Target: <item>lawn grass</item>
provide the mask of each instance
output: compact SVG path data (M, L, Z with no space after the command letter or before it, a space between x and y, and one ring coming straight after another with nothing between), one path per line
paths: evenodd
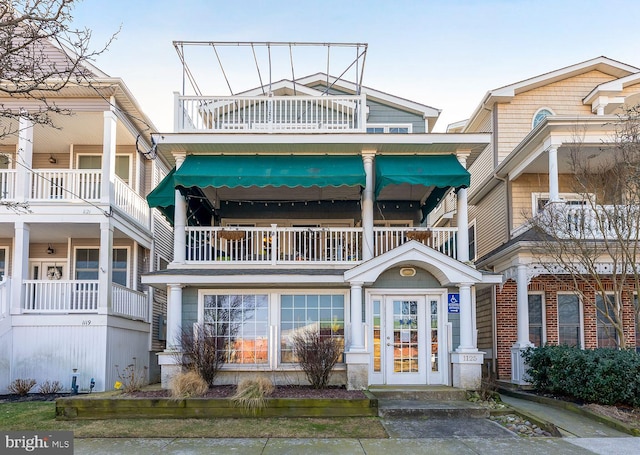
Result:
M0 403L0 430L62 430L73 431L76 438L103 437L111 437L152 438L159 437L258 438L273 437L292 438L387 438L388 436L377 417L304 418L250 418L228 419L126 419L55 421L55 402L50 402Z

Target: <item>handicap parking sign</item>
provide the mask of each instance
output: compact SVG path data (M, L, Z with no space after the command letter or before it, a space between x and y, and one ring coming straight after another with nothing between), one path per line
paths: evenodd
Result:
M452 293L448 294L448 312L451 313L459 313L460 311L460 298L458 293Z

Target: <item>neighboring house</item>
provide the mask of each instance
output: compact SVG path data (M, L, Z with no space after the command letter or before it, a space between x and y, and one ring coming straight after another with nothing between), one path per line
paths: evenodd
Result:
M635 106L640 100L640 74L637 68L603 57L599 57L503 87L488 92L469 120L452 126L448 131L471 133L491 133L492 141L470 167L469 218L475 227L476 268L504 274L504 283L494 289L483 289L477 293L478 331L478 348L487 353L485 360L491 364L499 379L524 383L521 351L531 345L552 344L567 344L590 348L615 345L605 327L606 320L596 314L595 293L587 292L581 297L566 271L545 267L545 255L535 251L540 245L540 240L526 223L532 216L550 208L567 211L565 218L587 223L593 215L591 204L585 203L583 194L575 194L575 169L570 163L570 153L578 147L589 156L606 158L611 151L606 145L614 135L614 124L623 106ZM630 347L635 345L635 317L631 300L625 296L622 307L625 334ZM609 197L589 195L599 205L613 204ZM607 233L594 233L596 239L609 238Z
M321 73L293 80L281 80L236 96L175 96L175 132L154 135L159 155L176 166L147 199L170 219L174 228L173 262L164 270L144 274L142 282L168 291L167 352L160 354L163 387L180 368L175 363L182 330L190 332L195 324L212 324L225 339L226 361L219 382L235 383L240 375L266 371L278 383L305 382L292 352L291 336L296 330L311 329L340 340L346 353L337 366L333 381L355 389L374 384L444 384L472 388L479 385L483 358L475 346L475 290L500 281L501 277L480 272L470 265L466 196L470 176L466 169L490 141L490 134L431 134L439 110ZM448 189L458 190L457 221L464 228L427 226L425 219Z
M168 172L161 159L150 160L149 131L155 130L121 79L109 77L96 68L89 68L91 83L70 83L64 90L48 93L48 101L71 111L73 115L53 115L54 127L35 125L20 118L18 134L0 139L0 386L0 393L6 392L8 384L17 378L57 381L68 391L75 373L79 390L88 390L93 377L96 391L111 389L118 378L116 364L121 370L135 361L140 371L151 366L151 374L157 374L157 357L153 352L165 349L158 331L159 315L165 312L166 297L162 291L153 292L141 283L141 274L157 269L160 263L172 261L172 251L162 247L162 243L171 244L171 232L166 221L160 216L153 217L144 197ZM0 100L0 104L30 110L39 109L36 101L14 97ZM46 49L52 59L64 59L64 51L52 45Z

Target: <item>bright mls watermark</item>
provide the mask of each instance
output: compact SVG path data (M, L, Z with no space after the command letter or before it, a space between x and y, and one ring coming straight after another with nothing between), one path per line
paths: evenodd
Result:
M73 455L73 432L69 431L0 431L0 454L22 454L26 453L33 454L62 455Z

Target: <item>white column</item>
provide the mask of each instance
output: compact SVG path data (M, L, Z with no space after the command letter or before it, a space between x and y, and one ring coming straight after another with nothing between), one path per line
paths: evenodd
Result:
M99 259L98 282L98 314L108 314L110 309L112 297L112 275L113 253L113 227L109 221L104 221L100 223L100 240Z
M181 351L182 315L182 284L168 284L168 291L167 314L167 342L166 340L167 351Z
M457 236L457 259L462 262L469 262L469 249L468 226L468 213L467 192L467 188L459 188L457 192L457 225L458 229Z
M548 155L549 181L549 198L550 202L559 202L559 192L558 173L557 148L550 148L548 151Z
M356 282L351 284L351 299L350 297L351 305L351 342L349 352L357 351L364 351L364 339L362 317L362 283Z
M363 236L363 260L368 260L374 257L374 230L373 211L374 199L373 176L373 159L376 152L364 152L362 157L365 174L365 187L362 196L361 208L362 214Z
M30 232L30 226L22 221L16 221L14 229L14 239L12 259L13 260L11 290L11 314L20 314L24 305L24 289L23 280L28 279L29 273L29 254Z
M18 148L16 160L18 162L13 166L16 170L16 200L22 202L30 200L31 175L30 170L32 168L33 154L33 122L27 118L21 117L19 118Z
M102 155L101 194L101 202L106 203L110 203L110 197L111 191L115 177L116 138L116 134L117 118L114 112L110 111L104 111L103 151Z
M466 352L477 351L473 341L473 332L474 328L473 321L473 313L471 297L471 284L467 283L459 283L460 309L460 344L456 351L461 352Z
M179 190L175 189L174 220L174 256L173 263L180 264L184 264L186 259L186 228L187 206L185 198L182 195ZM175 156L176 162L176 169L179 169L185 158L184 154Z
M529 338L529 325L528 302L528 282L527 273L528 269L527 265L517 265L517 272L517 343L516 343L518 347L526 347L531 346Z

